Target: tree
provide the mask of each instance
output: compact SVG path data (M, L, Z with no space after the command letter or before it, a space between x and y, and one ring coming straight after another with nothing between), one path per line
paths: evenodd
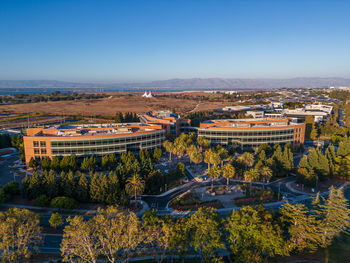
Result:
M267 166L263 166L260 172L260 173L264 182L268 182L271 178L273 174L272 169Z
M110 168L109 167L109 157L108 155L104 155L102 158L101 163L102 167L106 169Z
M83 216L76 216L73 218L68 217L67 221L69 224L64 229L63 237L60 248L62 257L64 261L73 261L76 259L80 260L84 262L96 263L99 253L97 231L97 226L91 221L84 221Z
M49 157L45 157L45 159L44 157L41 163L41 166L43 170L50 170L51 168L51 159Z
M235 167L229 163L225 165L224 165L222 170L223 176L224 177L227 179L227 185L226 189L228 190L229 186L229 181L230 179L235 177Z
M38 163L32 156L28 164L28 166L33 169L36 170L39 164Z
M254 157L251 153L247 152L244 152L243 154L239 156L239 160L246 166L246 170L247 169L253 165L254 163Z
M52 198L58 195L59 190L59 186L57 180L56 181L56 176L53 170L49 170L51 171L47 174L47 177L44 177L43 180L43 184L45 187L47 195L51 198Z
M94 156L92 154L90 157L86 157L84 158L82 163L81 165L81 169L87 171L92 171L94 168L96 164L96 160Z
M210 168L208 172L208 175L211 179L211 188L213 191L214 183L214 179L218 178L220 175L220 170L222 170L218 167L214 166Z
M143 226L144 236L146 237L144 241L146 249L151 250L152 255L154 259L156 259L159 263L163 261L170 247L173 229L173 225L171 220L163 220L158 217L156 210L149 210L144 213L142 218L143 222Z
M318 132L316 127L314 123L311 125L310 139L312 140L316 140L318 136Z
M204 156L204 162L208 164L208 171L209 173L210 165L212 162L212 157L213 153L212 149L209 149L205 151ZM200 136L199 138L201 138Z
M213 208L207 208L201 207L195 214L191 215L188 221L189 235L190 241L190 245L193 249L202 259L202 261L208 262L210 258L217 254L218 249L222 249L225 247L222 238L221 226L221 222L220 217L217 211Z
M79 179L76 190L76 196L79 201L84 202L88 201L89 197L89 188L88 181L85 175L86 174L81 174L79 178Z
M96 228L96 246L100 248L99 253L107 258L109 262L113 263L122 258L128 258L131 251L136 249L141 240L142 234L138 218L132 213L118 209L118 207L111 206L106 209L98 209L98 214L90 221Z
M201 136L200 135L197 139L197 142L200 147L200 151L202 152L209 148L210 144L210 141Z
M60 165L60 169L63 171L68 172L70 169L70 156L64 156L61 160Z
M166 140L163 145L166 151L169 152L169 161L171 161L171 155L174 150L174 148L175 148L173 143L170 141Z
M159 148L155 148L153 152L153 160L156 162L158 162L162 156L162 150Z
M280 209L281 218L281 222L284 223L290 237L290 242L289 246L291 250L295 250L299 252L305 251L312 252L316 251L319 245L321 245L322 239L322 234L321 221L316 218L316 215L310 214L304 204L299 204L293 205L287 202Z
M249 181L250 183L250 197L252 194L252 182L255 181L259 180L260 174L258 170L254 168L251 169L244 172L244 177L245 181Z
M120 190L119 181L117 174L114 172L110 172L108 176L107 192L106 194L105 203L110 204L116 204L118 203L120 198L119 197Z
M39 172L34 171L32 175L29 180L28 193L28 197L29 199L33 199L41 195L43 190L42 186L42 182L41 178L38 173Z
M343 193L343 188L336 189L331 185L329 193L329 197L325 200L324 204L318 204L317 200L314 201L315 212L322 221L322 246L326 247L330 245L335 237L336 237L341 233L345 233L350 226L350 210L348 207L348 202Z
M56 228L62 225L63 225L63 219L61 215L59 213L55 212L54 214L53 212L49 220L49 222L50 226Z
M196 148L190 153L190 158L191 162L196 163L194 164L198 164L202 162L203 158L203 157L200 151Z
M228 156L228 152L223 146L219 145L215 148L215 152L219 155L219 158L221 163L221 167L223 167L223 162L228 159L229 155Z
M142 193L144 190L145 185L144 181L138 174L134 174L134 175L130 177L127 179L125 189L127 194L132 195L134 195L135 201L135 206L137 203L137 195Z
M277 255L288 255L289 253L288 248L285 243L281 229L273 220L272 216L268 211L263 208L254 208L247 206L237 210L233 210L232 214L227 219L225 230L227 231L226 239L229 245L229 249L235 255L235 262L266 262L262 259L267 256L271 257Z
M0 212L0 249L2 253L1 257L4 262L22 262L31 257L32 253L37 250L37 246L41 241L41 227L39 226L40 220L38 215L26 209L15 208L11 208L4 212Z
M52 168L55 172L59 172L60 170L60 158L58 156L54 156L51 162L51 170Z

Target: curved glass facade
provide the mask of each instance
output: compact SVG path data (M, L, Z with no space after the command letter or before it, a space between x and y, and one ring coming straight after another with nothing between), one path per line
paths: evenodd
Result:
M201 136L207 139L213 144L230 145L242 147L257 147L262 144L282 144L286 143L291 142L293 143L294 137L294 128L269 129L253 130L225 130L207 129L198 129L198 136Z
M90 154L99 155L103 155L113 153L121 153L129 151L138 151L141 149L150 149L158 147L161 147L165 139L165 130L160 130L155 132L136 135L130 135L114 137L103 138L83 139L79 139L51 140L51 152L52 156L75 155L86 155Z

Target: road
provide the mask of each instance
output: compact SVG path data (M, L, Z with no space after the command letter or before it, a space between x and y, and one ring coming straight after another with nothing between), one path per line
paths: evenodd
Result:
M20 179L18 178L14 178L14 174L10 167L10 166L14 161L18 160L18 156L19 155L15 154L14 155L6 157L7 158L1 157L0 158L0 185L2 185L2 186L8 183L9 182L16 180L16 181L20 181Z

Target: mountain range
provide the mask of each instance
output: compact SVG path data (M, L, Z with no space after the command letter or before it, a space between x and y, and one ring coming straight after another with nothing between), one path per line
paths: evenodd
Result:
M246 89L251 90L280 88L284 87L291 88L311 88L335 86L350 86L350 78L331 78L300 78L278 79L265 79L261 78L253 79L229 78L202 78L180 79L174 79L135 83L109 83L73 82L50 80L0 80L0 89L63 89L76 90L103 89L104 91L121 90L136 90L208 90L212 89L219 90L227 90L231 89L236 90L242 90Z

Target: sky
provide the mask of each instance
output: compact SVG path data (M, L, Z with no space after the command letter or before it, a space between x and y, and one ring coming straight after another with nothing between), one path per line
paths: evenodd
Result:
M116 0L112 1L102 0L91 1L87 0L0 0L0 80L44 79L53 80L106 82L131 82L160 80L176 78L282 78L305 77L341 77L350 78L350 0L228 0Z

